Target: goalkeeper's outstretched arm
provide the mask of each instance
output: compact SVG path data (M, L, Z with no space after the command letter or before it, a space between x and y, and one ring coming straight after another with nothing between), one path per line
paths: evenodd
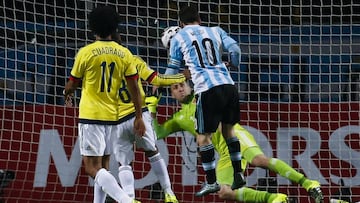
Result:
M162 124L159 124L156 118L157 108L158 103L160 100L161 95L157 96L159 97L153 96L146 97L145 102L148 108L154 119L153 120L153 127L158 139L162 139L166 137L175 132L183 130L179 127L177 120L173 118L178 112L173 115L173 117L167 120Z

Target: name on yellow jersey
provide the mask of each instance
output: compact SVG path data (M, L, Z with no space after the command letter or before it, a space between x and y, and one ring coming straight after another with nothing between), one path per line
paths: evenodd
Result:
M124 52L118 49L108 46L109 47L101 47L93 49L92 49L91 53L92 51L93 56L98 56L104 54L109 54L116 55L122 58L124 58L125 54Z

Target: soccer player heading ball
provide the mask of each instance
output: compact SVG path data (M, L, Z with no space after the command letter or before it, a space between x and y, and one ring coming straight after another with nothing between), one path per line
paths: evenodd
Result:
M310 180L283 161L275 158L269 158L264 154L252 135L244 128L237 123L234 125L235 133L241 144L241 152L243 156L243 162L242 166L245 168L247 162L252 164L254 166L264 168L271 170L295 183L301 184L304 189L308 192L310 196L314 198L316 203L322 203L324 199L319 182L315 180ZM166 121L161 127L156 121L154 125L159 139L163 138L172 133L178 131L187 131L196 136L195 123L193 122L196 110L196 101L193 93L185 83L179 83L181 84L172 85L171 90L173 97L179 101L182 105L182 110L181 110L173 115L171 120ZM219 193L220 198L242 201L261 202L286 202L286 195L280 194L271 194L267 195L263 194L259 191L253 191L249 188L243 187L234 191L229 189L228 187L224 187ZM229 180L228 175L233 173L233 171L229 171L229 163L231 160L226 143L221 134L221 130L219 127L212 137L212 142L220 157L218 164L216 168L218 174L217 181L221 184L232 184L232 180ZM171 39L179 32L181 28L177 26L173 26L165 29L161 39L164 47L171 48ZM242 195L237 195L241 193Z
M240 48L237 42L228 35L224 30L219 27L208 27L199 25L201 22L199 14L196 8L192 6L185 6L180 10L179 15L180 21L183 28L175 35L170 39L169 58L170 56L168 67L165 73L170 74L177 73L181 67L183 60L190 72L194 88L195 95L197 99L197 110L195 115L197 123L197 141L203 168L206 174L207 182L201 190L195 196L200 196L219 191L221 186L216 182L215 161L215 153L213 144L211 142L211 136L216 130L221 123L222 128L222 134L227 144L234 172L232 189L241 188L245 183L241 165L240 142L233 132L233 125L240 121L239 96L238 91L231 77L227 66L238 67L240 62ZM222 58L222 50L230 52L230 59L229 63L223 63Z

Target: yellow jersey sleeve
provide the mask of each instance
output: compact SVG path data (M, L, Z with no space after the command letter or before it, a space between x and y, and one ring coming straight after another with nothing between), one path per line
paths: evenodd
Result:
M138 73L136 61L134 61L134 54L133 56L129 50L125 50L129 53L127 54L126 55L126 60L125 60L127 64L126 63L125 77L132 77L138 75Z
M84 60L86 60L87 59L83 59L85 55L86 51L82 51L83 48L81 48L75 57L75 59L73 67L71 71L71 76L75 77L76 78L82 78L85 70L85 64L86 64Z
M142 86L141 80L147 81L148 83L159 86L172 85L170 84L179 83L185 81L185 77L183 74L169 75L158 75L157 72L150 68L144 60L137 56L133 56L132 61L132 65L136 67L137 72L139 76L138 83L140 89L140 93L143 100L143 107L146 108L145 101L145 94L144 90ZM127 90L127 85L125 80L122 81L119 93L120 93L119 108L119 118L120 122L126 121L135 111L135 107L131 101L129 93Z
M180 83L186 80L185 76L182 74L167 75L159 74L148 66L147 64L144 60L137 56L134 57L134 58L137 68L137 69L142 80L146 81L151 84L153 85L160 86L168 86L172 84L179 83Z

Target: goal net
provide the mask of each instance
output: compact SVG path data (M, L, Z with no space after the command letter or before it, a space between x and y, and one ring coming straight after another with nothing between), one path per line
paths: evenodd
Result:
M347 0L337 1L321 0L305 1L301 0L283 1L279 0L263 1L237 0L201 1L169 0L150 1L110 0L40 1L22 0L0 1L0 115L1 119L0 140L0 202L93 202L93 183L85 173L79 152L77 137L77 121L78 109L65 107L62 92L71 70L75 54L80 48L95 39L88 28L87 16L94 7L101 5L113 5L121 15L120 31L123 43L134 53L142 57L153 68L163 74L167 65L167 50L161 46L160 36L164 28L178 24L177 12L181 6L191 3L198 5L203 25L221 27L238 42L242 51L242 62L239 69L231 69L231 74L240 92L241 122L254 136L266 155L279 158L308 177L321 183L326 203L332 198L356 202L360 200L360 3L356 1ZM215 193L199 199L193 195L205 180L194 138L186 132L178 132L163 140L158 140L158 146L167 164L173 188L180 202L222 202ZM248 187L285 193L295 202L310 202L307 192L300 186L272 172L249 166L246 172ZM135 184L137 199L146 202L162 202L163 194L146 158L141 151L136 151L135 161L133 165L136 180ZM180 107L166 92L159 109L159 118L162 122ZM110 169L116 177L117 163L112 159ZM262 185L264 178L272 180L273 186ZM79 101L80 90L75 95Z

